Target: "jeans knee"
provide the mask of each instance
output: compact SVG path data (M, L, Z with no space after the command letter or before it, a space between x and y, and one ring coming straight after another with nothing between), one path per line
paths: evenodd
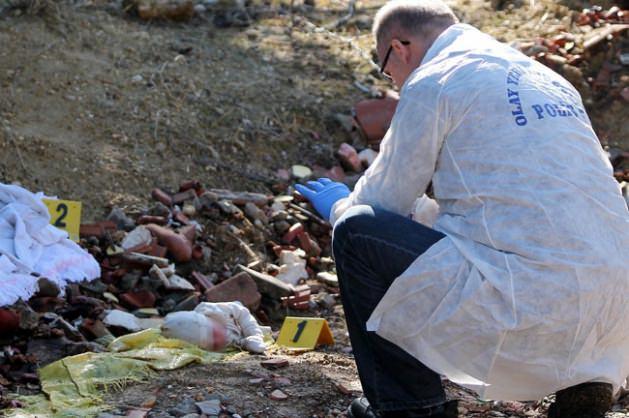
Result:
M374 222L375 216L373 208L367 205L359 205L350 208L339 218L335 224L333 231L332 244L332 248L335 259L337 259L344 245L346 245L349 235L353 232L364 230L366 226Z

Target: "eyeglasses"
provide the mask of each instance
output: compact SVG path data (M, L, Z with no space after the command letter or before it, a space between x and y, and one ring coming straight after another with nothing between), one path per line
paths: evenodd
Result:
M380 72L383 76L385 78L390 81L391 80L392 80L391 76L385 72L386 66L388 62L388 60L392 51L393 46L390 44L383 61L380 67ZM409 45L411 41L405 41L401 40L400 42L404 45Z

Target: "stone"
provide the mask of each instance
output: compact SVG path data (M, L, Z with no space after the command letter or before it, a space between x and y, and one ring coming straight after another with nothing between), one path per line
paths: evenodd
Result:
M339 286L338 282L338 278L337 275L329 272L319 272L316 276L317 280L325 284L333 287L337 287Z
M358 172L362 171L362 164L358 156L356 149L350 145L346 143L342 143L337 151L337 155L342 164L348 169L353 171Z
M138 74L136 74L131 78L131 82L134 84L140 84L144 82L144 79L142 75Z
M142 308L134 311L132 314L138 318L150 318L155 316L159 316L159 311L155 308Z
M208 289L205 293L205 297L208 302L222 302L239 301L245 306L252 311L256 311L260 304L261 298L256 282L252 279L250 275L245 272L241 272L217 285Z
M145 245L150 245L152 241L152 234L146 227L142 226L138 226L126 235L122 241L120 245L125 250L141 247Z
M132 289L136 286L139 281L141 277L141 274L137 273L133 272L135 273L127 273L120 279L119 286L122 291L127 291Z
M239 268L248 273L256 283L259 291L263 294L268 294L272 299L279 300L283 297L291 295L293 292L293 287L270 275L256 271L239 264Z
M145 290L141 290L139 291L135 291L124 293L119 295L119 298L122 304L126 307L131 309L150 308L155 306L156 296L152 292Z
M183 311L190 311L194 309L199 303L200 297L200 292L195 292L188 296L179 302L172 310L172 312Z
M194 204L189 204L187 203L183 205L182 212L188 217L193 217L196 215L196 211L197 212L195 207Z
M283 358L273 358L271 359L263 360L260 364L265 368L272 370L283 368L288 366L289 365L289 361L287 359Z
M283 235L290 229L291 225L290 223L284 220L280 220L275 222L274 221L273 225L278 235Z
M326 308L330 308L336 305L336 299L333 295L324 292L317 294L316 300L322 307Z
M97 280L87 281L81 282L79 286L83 289L96 294L98 295L102 295L108 288L109 287L100 280L101 279L95 279Z
M338 165L334 166L325 172L325 177L327 177L334 181L341 182L345 180L346 176L344 171L342 167Z
M209 415L216 415L220 414L221 410L221 402L217 398L213 400L204 401L200 402L197 402L196 405L198 407L202 414Z
M134 332L141 330L141 328L139 324L136 316L130 313L118 310L111 310L104 319L103 322L105 325L110 326L122 328L129 331Z
M278 376L277 376L273 378L273 382L278 385L281 386L287 386L291 385L291 383L290 379L284 377Z
M99 320L94 320L89 318L85 318L79 327L79 330L90 339L96 339L105 337L108 338L112 335L103 322Z
M187 280L177 275L173 275L167 279L166 289L170 290L174 290L193 291L195 290L194 286Z
M102 295L105 300L110 302L118 304L119 302L118 298L113 294L109 292L104 292Z
M40 314L34 311L29 305L22 301L20 301L13 306L16 308L19 315L19 328L23 330L33 330L38 327L39 324ZM2 327L0 324L0 328Z
M253 203L251 202L247 202L244 208L245 214L253 221L260 220L264 225L268 225L269 220L265 212Z
M189 414L195 414L199 411L194 400L189 398L186 398L181 402L174 407L168 410L169 413L176 416L176 417L180 417Z
M0 308L0 336L8 336L13 335L15 331L17 331L20 325L20 318L18 314L14 311L8 309Z
M219 207L225 214L234 216L235 215L242 215L242 211L232 202L228 200L221 200L216 203Z
M106 219L115 223L117 228L120 230L131 231L135 226L135 221L131 218L126 215L123 210L117 207L114 207L109 214Z
M36 296L49 297L55 297L59 295L60 289L58 285L47 278L43 277L38 279L37 285L39 289Z
M288 399L288 395L282 391L278 389L275 389L270 395L270 399L278 401L283 401Z
M140 408L136 408L134 409L128 410L125 416L129 418L142 418L146 417L149 411L149 409Z
M153 204L150 208L148 214L154 216L158 216L167 218L170 217L171 213L169 206L159 201Z
M303 226L301 223L297 222L298 223L293 224L282 238L282 240L286 243L290 243L294 240L305 231Z
M293 165L291 168L291 176L296 179L299 180L304 180L311 177L313 173L311 169L308 167L301 165Z
M282 264L276 277L277 279L294 286L302 279L308 279L308 273L305 267L306 265L306 260L302 259L290 251L282 251L280 254L280 261Z
M218 200L218 195L212 192L206 191L199 196L195 199L193 199L193 204L197 212L200 212L205 209L206 210L211 208Z

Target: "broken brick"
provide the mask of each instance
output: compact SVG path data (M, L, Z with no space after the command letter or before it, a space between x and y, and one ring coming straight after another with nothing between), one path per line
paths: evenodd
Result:
M144 291L129 292L118 295L121 303L130 309L150 308L155 306L156 297L153 293L149 291L143 290Z
M283 236L282 240L287 243L290 243L296 238L300 235L304 233L304 227L300 222L293 224L289 229L287 233Z
M189 189L184 191L174 194L171 199L173 204L180 204L184 202L185 201L194 199L197 195L195 191L193 189Z
M156 188L152 190L151 195L154 199L165 205L169 207L173 205L173 201L170 195L158 188Z
M0 336L11 335L19 329L20 322L19 317L15 311L7 309L0 309Z
M192 280L192 282L196 284L204 294L207 291L213 287L214 287L214 285L209 277L199 272L195 271L193 271L190 276Z
M272 359L263 360L260 364L265 368L272 370L274 370L286 367L289 365L289 361L287 359L283 358L270 358Z
M224 302L239 301L253 312L259 307L261 296L259 292L255 281L246 272L242 272L211 288L205 292L205 297L208 302Z
M141 225L152 223L160 225L165 225L169 222L167 218L163 216L147 215L142 215L137 219L137 223Z

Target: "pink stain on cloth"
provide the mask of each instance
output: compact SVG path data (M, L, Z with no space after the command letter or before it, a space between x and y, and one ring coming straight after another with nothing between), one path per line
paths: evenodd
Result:
M45 197L42 193L35 194L19 186L0 184L0 306L10 305L20 299L27 300L38 290L37 283L39 277L45 277L57 284L62 291L67 283L93 279L100 276L100 266L92 256L68 238L67 233L50 225L50 216L41 199Z

